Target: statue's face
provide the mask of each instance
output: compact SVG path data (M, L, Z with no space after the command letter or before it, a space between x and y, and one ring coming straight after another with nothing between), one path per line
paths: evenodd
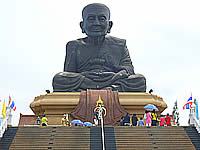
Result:
M106 8L98 7L90 7L84 10L83 21L81 25L82 30L89 36L91 37L104 36L109 32L112 26L112 22L110 21L109 20L110 16L109 12Z

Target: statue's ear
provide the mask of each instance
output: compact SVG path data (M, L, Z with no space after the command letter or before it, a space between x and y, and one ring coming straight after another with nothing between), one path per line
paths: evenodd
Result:
M80 22L80 27L82 31L82 33L85 33L83 26L83 21Z
M110 32L113 25L113 22L111 21L109 21L109 27L107 33L111 33Z

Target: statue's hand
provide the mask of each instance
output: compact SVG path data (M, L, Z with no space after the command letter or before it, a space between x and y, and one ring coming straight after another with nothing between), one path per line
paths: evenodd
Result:
M123 78L127 78L128 76L128 72L127 74L126 70L122 70L118 72L118 74L117 72L113 78L115 80Z
M127 78L128 76L128 74L126 70L122 70L117 73L118 74L120 75L118 76L125 77Z

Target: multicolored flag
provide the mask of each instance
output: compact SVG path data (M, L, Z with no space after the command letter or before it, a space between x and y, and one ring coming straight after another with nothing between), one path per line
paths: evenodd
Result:
M6 104L5 99L2 106L2 112L3 118L6 118Z
M193 103L192 98L192 94L188 99L186 103L183 107L183 109L190 109Z
M16 110L16 106L14 100L13 101L9 95L9 102L10 108L14 110L15 111Z
M14 101L13 100L10 106L10 108L14 110L15 111L16 110L16 106Z

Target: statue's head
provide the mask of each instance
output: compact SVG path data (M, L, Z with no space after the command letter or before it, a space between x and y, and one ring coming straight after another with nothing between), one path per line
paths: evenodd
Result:
M93 3L88 5L83 8L82 15L83 21L80 22L80 25L83 33L86 33L89 37L105 36L108 32L109 34L112 27L112 21L110 21L110 11L108 7L106 5L98 3Z

